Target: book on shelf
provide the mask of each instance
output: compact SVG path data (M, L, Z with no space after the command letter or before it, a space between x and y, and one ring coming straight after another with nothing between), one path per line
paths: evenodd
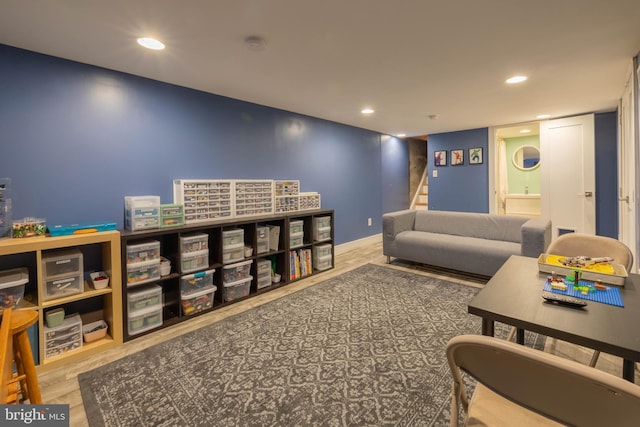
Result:
M290 251L290 279L293 280L312 274L312 261L311 259L312 255L310 249L299 249Z

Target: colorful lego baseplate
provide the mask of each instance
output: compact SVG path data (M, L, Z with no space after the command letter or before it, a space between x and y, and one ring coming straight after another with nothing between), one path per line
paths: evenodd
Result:
M574 284L566 281L564 282L567 286L567 290L563 291L555 289L552 289L550 281L546 280L543 291L556 293L595 302L603 303L620 307L624 307L620 291L616 286L607 286L607 290L594 290L584 295L581 290L575 289ZM577 287L593 287L595 283L581 279Z

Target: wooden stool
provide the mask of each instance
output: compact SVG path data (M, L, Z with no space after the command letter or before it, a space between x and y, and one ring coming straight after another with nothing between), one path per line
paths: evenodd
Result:
M13 357L17 368L18 376L13 380L20 382L23 399L28 397L30 404L42 404L41 393L37 377L37 373L29 339L27 329L38 321L38 312L34 310L14 310L12 314L10 326L13 343Z

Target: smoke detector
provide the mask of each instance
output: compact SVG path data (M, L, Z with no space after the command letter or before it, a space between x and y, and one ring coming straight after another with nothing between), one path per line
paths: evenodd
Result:
M256 51L261 51L264 49L265 45L265 41L262 37L253 35L251 36L247 36L244 40L245 45L251 50Z

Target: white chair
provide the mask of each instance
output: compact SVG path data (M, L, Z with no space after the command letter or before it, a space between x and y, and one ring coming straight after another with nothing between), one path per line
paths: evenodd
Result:
M465 335L452 338L447 345L446 354L453 378L450 426L457 426L460 408L464 410L464 425L509 426L573 425L578 426L637 426L640 419L640 387L623 379L585 365L508 341L492 337L477 335ZM461 372L465 372L478 381L472 399L468 399Z

